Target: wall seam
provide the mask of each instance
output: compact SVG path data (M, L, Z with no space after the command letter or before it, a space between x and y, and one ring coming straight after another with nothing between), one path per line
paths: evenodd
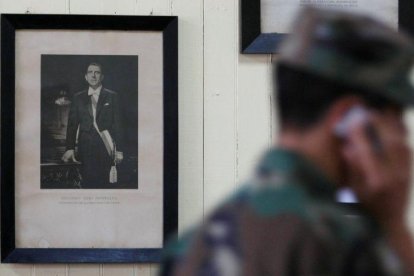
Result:
M234 62L234 84L235 88L234 93L235 98L234 99L234 106L235 110L234 113L235 119L234 117L235 123L235 149L234 147L235 153L235 166L234 183L234 187L237 187L239 180L239 141L239 116L238 118L239 110L239 96L238 73L238 61L239 57L238 52L239 51L238 46L238 33L239 35L238 26L239 28L238 20L239 16L238 15L238 0L234 0L234 25L235 29L234 38L235 51Z
M202 47L203 51L202 56L202 84L203 82L202 89L202 115L203 113L202 120L202 149L203 147L202 154L202 187L203 185L202 194L202 200L203 216L204 219L205 215L205 50L205 0L202 0Z

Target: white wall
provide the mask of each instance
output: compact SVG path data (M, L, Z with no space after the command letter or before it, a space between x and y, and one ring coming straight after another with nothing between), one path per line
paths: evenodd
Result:
M27 13L91 14L178 15L179 19L179 200L179 226L180 230L201 219L202 215L238 185L239 181L245 179L251 170L257 157L272 141L277 128L271 106L271 57L267 55L239 55L239 0L37 0L0 0L0 13ZM0 276L109 276L156 275L156 265L29 265L8 265L0 264Z

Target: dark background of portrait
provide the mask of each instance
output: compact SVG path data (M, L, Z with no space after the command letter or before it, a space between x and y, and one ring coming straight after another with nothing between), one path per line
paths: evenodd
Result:
M116 188L138 189L137 166L138 142L138 56L106 55L41 55L41 167L41 188L51 189L56 188L80 188L79 164L73 163L62 163L61 158L65 151L66 129L71 100L74 94L89 87L84 77L88 66L91 62L96 62L102 65L104 78L102 82L104 87L118 93L120 104L121 120L124 132L124 161L118 165L118 182L110 187L102 187L102 189L109 188Z

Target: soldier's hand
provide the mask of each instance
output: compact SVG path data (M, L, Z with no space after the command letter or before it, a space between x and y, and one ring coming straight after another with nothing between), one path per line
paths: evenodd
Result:
M66 163L67 162L70 160L74 161L72 162L77 162L77 160L75 158L75 154L74 150L67 150L63 155L61 159Z
M349 136L342 152L347 166L349 179L347 179L348 184L355 192L362 205L384 226L405 223L405 215L407 207L409 194L411 163L411 151L407 142L407 132L403 123L403 116L402 112L396 109L390 109L382 113L374 112L370 113L369 123L376 133L380 143L379 149L373 146L372 136L367 134L367 123L362 123L355 126L350 130Z

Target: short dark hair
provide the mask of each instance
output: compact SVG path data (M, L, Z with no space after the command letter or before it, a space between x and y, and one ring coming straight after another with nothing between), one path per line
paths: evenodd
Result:
M103 68L101 64L96 62L91 62L91 64L90 62L86 68L86 74L87 72L87 71L89 67L89 66L93 65L94 66L98 66L100 68L101 72L102 75L103 73Z
M316 123L321 119L332 104L341 97L349 95L353 95L361 97L368 106L380 110L391 105L396 105L392 101L384 97L377 93L337 82L287 65L279 64L275 66L277 88L276 97L276 102L282 127L289 125L304 129L311 126Z

